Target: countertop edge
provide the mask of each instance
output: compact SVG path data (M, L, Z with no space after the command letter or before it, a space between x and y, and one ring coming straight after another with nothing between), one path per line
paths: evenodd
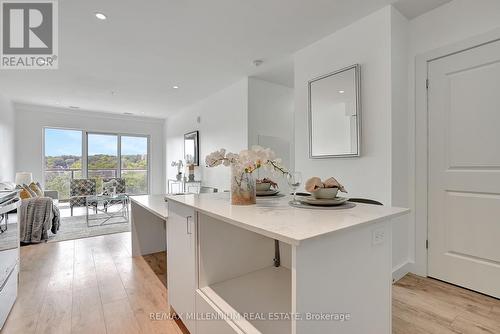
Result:
M411 210L406 208L402 208L396 207L402 210L401 211L393 213L383 217L369 220L353 225L342 227L339 228L333 231L315 235L302 239L300 240L303 241L310 240L316 238L329 235L333 233L339 232L360 227L362 227L368 224L374 224L386 221L389 221L395 218L403 216L409 213L410 213Z
M132 202L133 202L141 207L147 211L164 220L167 220L168 216L165 216L156 211L151 209L152 208L145 205L139 201L133 198L135 197L131 196L129 197L131 201ZM166 200L165 203L167 203ZM142 196L144 195L139 195Z
M387 215L383 217L369 220L349 226L341 227L329 232L320 233L299 239L287 237L280 234L253 226L247 224L203 209L191 204L188 204L184 201L174 197L166 196L167 202L171 200L176 203L190 207L197 211L213 218L219 219L225 222L262 235L273 238L286 243L297 246L304 241L309 240L334 233L354 228L368 224L371 224L393 219L409 213L411 209L402 208L398 211Z

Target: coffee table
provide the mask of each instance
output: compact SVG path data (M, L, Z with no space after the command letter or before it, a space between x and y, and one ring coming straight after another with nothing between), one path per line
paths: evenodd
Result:
M86 196L86 218L87 226L91 227L118 224L127 223L129 222L129 207L128 209L129 197L127 194L117 194L115 195L96 195ZM96 208L97 214L89 215L89 208L93 209ZM118 207L118 211L109 210ZM100 222L98 223L92 223L94 222Z

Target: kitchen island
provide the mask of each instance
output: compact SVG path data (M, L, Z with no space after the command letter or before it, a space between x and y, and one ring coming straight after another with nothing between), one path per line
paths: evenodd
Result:
M161 252L166 250L166 231L167 209L167 204L165 200L165 195L140 195L138 196L130 196L131 206L131 220L132 256L138 256Z
M281 334L366 333L391 334L392 234L392 218L408 213L408 209L361 204L345 209L328 210L295 208L288 206L289 197L257 199L257 205L245 206L230 205L229 194L183 195L168 196L167 244L169 303L192 334L258 333ZM276 266L276 239L279 245L280 263Z

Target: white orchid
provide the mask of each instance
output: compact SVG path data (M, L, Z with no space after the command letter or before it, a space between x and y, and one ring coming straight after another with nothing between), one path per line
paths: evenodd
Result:
M264 148L260 146L253 146L251 149L243 150L238 154L229 152L226 154L226 149L221 149L217 151L213 152L206 156L206 165L209 167L215 167L221 165L228 166L232 165L240 169L246 173L251 173L260 168L265 168L280 172L283 174L289 173L281 165L281 160L276 158L275 152L269 148Z
M207 156L205 161L206 161L207 166L212 167L218 166L219 165L224 162L225 157L225 153L226 153L225 149L221 149L218 151L213 152L208 155Z

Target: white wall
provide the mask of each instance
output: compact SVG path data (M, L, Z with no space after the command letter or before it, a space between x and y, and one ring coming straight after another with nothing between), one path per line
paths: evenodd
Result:
M406 207L410 207L409 198L410 194L409 167L410 159L408 145L409 145L408 130L409 125L407 100L408 96L407 91L408 73L407 75L408 57L408 48L409 22L401 13L392 7L391 12L391 108L392 111L391 120L392 141L391 164L391 201L393 206ZM404 216L394 220L393 225L393 265L396 271L394 278L399 279L408 272L409 254L409 226L410 216Z
M14 182L16 168L15 170L14 137L14 112L11 101L0 95L0 182L5 181L9 181Z
M171 161L183 159L183 135L188 132L198 130L200 146L200 166L196 168L195 177L202 180L203 185L216 187L222 191L230 189L230 172L227 167L221 166L210 168L205 167L205 157L213 151L223 148L236 153L246 148L248 144L248 118L247 114L248 106L248 78L244 78L232 85L187 108L183 109L167 119L166 129L167 155L167 164L168 178L174 179L177 171L175 167L170 166ZM199 115L201 122L196 122Z
M294 128L293 124L294 114L293 102L294 103L293 89L288 87L251 77L249 78L248 95L248 146L259 145L272 148L276 153L278 158L282 159L283 164L286 168L293 169ZM279 185L280 189L287 189L286 179L278 177L272 177ZM259 171L259 177L271 176L263 172Z
M293 125L293 95L294 89L285 86L250 77L248 91L248 108L249 112L248 117L248 128L249 146L258 144L258 136L262 135L279 137L287 140L292 141L294 132Z
M455 0L410 21L409 29L410 39L408 70L408 101L410 114L409 119L409 125L410 174L410 206L413 210L415 206L415 149L415 91L416 79L415 60L418 55L468 39L500 27L500 0L482 0L478 1L464 0ZM424 260L426 256L425 241L420 239L418 244L415 243L417 225L426 225L425 212L418 215L425 218L416 222L413 213L409 228L409 258L414 264L410 270L421 275L427 274ZM420 81L420 85L425 84Z
M156 194L163 193L165 181L164 170L164 152L163 119L158 119L134 117L85 111L78 111L40 106L15 104L16 129L15 133L16 143L16 170L32 172L34 180L42 180L42 141L44 127L58 127L103 132L150 135L150 146L151 158L150 162L151 176L150 175L151 193Z
M324 178L334 175L345 185L351 197L364 197L378 200L386 204L391 204L391 110L390 23L390 7L386 7L295 53L295 168L306 177L317 176ZM361 158L316 159L309 159L308 144L308 95L307 82L311 79L356 63L361 64L361 117L362 121Z
M408 207L408 170L409 158L408 154L407 81L407 42L408 22L397 10L388 6L313 44L295 53L295 161L296 169L302 172L305 177L318 176L322 178L333 176L339 179L347 189L350 197L361 197L375 199L387 205ZM361 158L308 159L308 96L307 81L313 78L356 63L361 64ZM405 272L408 261L408 217L403 217L394 222L393 243L393 266L396 278Z
M344 184L351 197L363 197L378 200L386 204L391 204L391 77L390 24L391 14L390 7L386 7L297 52L295 56L295 166L305 177L318 176L322 178L334 176ZM361 115L362 123L361 158L310 159L308 149L308 93L307 82L311 79L356 63L361 64Z

